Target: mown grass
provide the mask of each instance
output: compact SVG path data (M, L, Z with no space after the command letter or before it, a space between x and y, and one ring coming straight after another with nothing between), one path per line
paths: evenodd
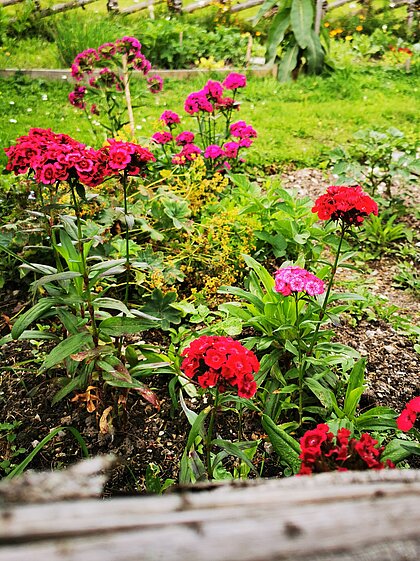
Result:
M392 125L403 131L408 139L414 140L418 131L417 117L420 110L418 90L418 73L408 74L400 70L386 70L381 67L363 67L358 69L338 71L328 77L303 77L296 82L280 83L273 78L260 79L251 77L243 94L241 108L238 117L252 123L258 131L259 138L249 153L249 164L262 165L273 163L292 162L299 166L319 165L328 149L351 142L353 133L362 128L384 129ZM0 80L0 107L3 117L3 125L0 132L0 145L4 147L13 143L16 137L27 133L30 127L49 127L58 132L65 132L84 142L98 144L84 115L67 103L67 96L72 86L66 82L31 81L18 76L14 79ZM158 126L157 120L164 109L171 109L183 115L183 100L188 93L201 88L210 75L206 74L190 80L166 80L164 92L157 96L141 95L145 85L138 81L133 82L133 95L139 95L140 103L135 112L139 141L150 135ZM184 128L194 127L194 121L186 115L183 121ZM6 158L1 154L2 163Z

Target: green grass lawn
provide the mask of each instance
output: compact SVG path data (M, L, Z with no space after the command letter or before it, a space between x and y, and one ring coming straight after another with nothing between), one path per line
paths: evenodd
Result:
M338 71L328 77L305 77L290 83L279 83L273 78L260 79L251 77L241 98L242 102L238 118L253 124L260 135L250 152L248 159L251 164L262 165L271 163L293 162L300 166L319 165L326 150L339 145L345 145L351 142L352 134L362 128L386 128L393 126L403 131L408 139L414 140L418 132L417 117L420 111L420 98L418 90L418 73L408 74L401 70L386 70L381 67L366 66L352 70ZM67 96L71 88L70 83L31 80L18 77L14 79L0 80L0 110L3 116L3 122L0 133L0 146L4 147L13 143L16 137L27 133L30 127L52 128L56 132L68 133L77 139L92 144L97 144L83 113L75 109L67 103ZM195 122L183 112L183 101L188 93L201 88L210 75L205 75L189 81L166 80L164 92L157 96L141 95L143 88L140 82L133 82L133 94L141 99L135 113L139 142L156 130L157 120L164 109L171 109L185 116L182 123L185 129L193 127ZM1 154L2 163L6 158Z

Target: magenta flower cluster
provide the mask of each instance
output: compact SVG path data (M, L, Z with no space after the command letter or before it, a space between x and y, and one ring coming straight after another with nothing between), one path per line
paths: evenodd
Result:
M160 120L170 131L158 131L151 137L155 142L162 146L171 144L172 148L180 146L181 150L171 155L171 163L178 165L183 165L193 160L197 155L202 154L212 169L230 169L231 165L239 161L239 149L250 147L257 134L254 128L241 120L234 123L230 122L233 110L239 110L239 105L234 99L237 90L246 86L246 76L236 73L230 73L223 82L209 80L202 90L190 93L185 100L184 108L187 113L197 118L199 126L199 134L203 147L198 146L195 142L196 135L190 131L184 131L175 136L175 128L182 123L178 114L171 111L166 111L161 115ZM214 131L211 136L208 132L211 128L210 123L204 123L204 119L213 119L212 126L213 126L219 113L225 118L226 125L222 135L217 135ZM227 90L233 91L233 98L225 95ZM219 143L220 136L224 136L225 143Z
M71 67L71 75L78 83L68 97L71 104L80 109L86 109L86 103L84 99L88 89L92 91L106 89L110 89L119 92L123 91L123 78L120 73L122 68L121 56L125 55L128 71L138 71L146 75L151 71L151 64L142 53L140 41L133 37L122 37L114 42L101 45L96 49L90 48L78 54L75 58ZM149 89L153 94L162 90L163 82L161 76L155 75L147 78ZM99 114L95 105L96 112L91 110L92 113ZM79 84L84 80L85 86ZM101 70L94 74L95 69ZM110 66L114 67L117 71L113 70Z
M325 289L324 282L313 274L302 268L295 266L289 266L277 270L275 274L275 290L285 296L288 296L292 294L305 293L312 296L324 293Z
M123 171L129 175L141 175L146 169L147 163L155 161L155 157L148 149L132 143L109 140L107 145L98 150L88 147L65 134L57 134L49 129L32 128L27 135L18 138L15 145L4 149L9 160L5 169L18 175L28 172L33 172L37 182L43 184L53 184L60 181L74 180L88 186L93 187L102 184L106 177L118 174Z

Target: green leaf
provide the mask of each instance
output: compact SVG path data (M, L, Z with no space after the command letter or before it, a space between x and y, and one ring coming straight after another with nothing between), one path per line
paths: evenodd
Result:
M388 459L395 463L402 461L407 458L412 454L419 455L420 453L420 443L416 442L411 442L406 440L398 439L394 439L388 443L383 452L381 456L381 461L384 461Z
M46 298L39 300L37 304L36 304L26 312L18 318L13 327L11 333L13 339L18 339L28 326L43 316L47 312L56 304L60 301L55 298Z
M272 419L267 415L263 415L262 420L262 425L267 434L274 449L279 456L281 460L285 462L292 470L295 474L299 471L301 463L299 456L301 451L299 443L292 437L274 423Z
M260 280L268 294L273 291L275 285L275 281L273 276L259 263L251 257L243 254L242 256L247 266L251 268L256 274Z
M132 334L147 330L157 326L158 319L151 316L144 315L144 317L113 317L103 320L99 325L99 329L100 335L103 335L111 337L118 337L130 334Z
M335 395L333 391L323 386L316 380L309 377L305 379L305 383L318 399L324 407L325 407L329 410L334 409L338 416L343 416L338 406Z
M324 53L319 37L312 28L308 34L307 41L307 47L305 50L305 58L307 59L308 69L308 74L319 74L322 72L324 64Z
M43 372L62 362L72 354L82 350L83 347L88 344L93 345L92 335L87 330L73 335L72 335L57 345L46 358L41 366L40 372Z
M253 26L254 26L259 22L263 15L270 11L273 7L277 5L282 0L265 0L263 4L260 8L252 21Z
M302 49L306 49L308 45L311 30L314 16L313 0L293 0L290 15L291 26L297 42Z
M85 442L79 431L73 427L61 426L50 431L48 435L40 442L38 444L19 465L18 465L7 475L5 479L10 479L16 476L21 474L32 460L44 447L47 443L55 437L58 433L62 431L67 430L71 433L79 444L83 454L85 457L89 457L89 453Z
M19 336L19 340L47 340L58 339L57 334L42 331L30 330L26 330ZM6 344L11 342L13 339L11 333L0 339L0 347Z
M267 39L266 60L268 64L273 62L276 56L277 48L284 38L285 33L290 24L290 8L285 8L276 14L273 20L269 30Z
M351 419L353 419L356 409L364 390L364 375L366 364L366 359L362 358L355 363L350 374L347 386L343 410L346 415Z
M48 283L56 281L63 281L72 279L78 277L82 277L81 273L73 271L67 271L48 275L44 276L31 283L31 288L36 291L39 287L43 286Z
M230 455L240 458L258 477L258 472L255 467L243 451L239 447L239 446L229 441L221 439L213 439L211 444L219 447L226 451Z
M291 80L291 73L295 68L297 64L297 60L299 51L299 46L296 44L288 48L284 54L279 64L277 77L280 82L286 82Z

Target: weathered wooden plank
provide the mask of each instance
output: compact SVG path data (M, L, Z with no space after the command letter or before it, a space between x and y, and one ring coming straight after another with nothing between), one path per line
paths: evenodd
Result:
M194 492L189 491L165 496L116 499L105 501L77 501L3 508L0 512L0 561L140 561L246 561L417 561L420 555L420 471L402 470L382 472L338 473L253 483L243 481L242 486L225 484Z
M144 10L150 7L151 4L156 5L163 3L166 0L146 0L146 1L124 8L120 8L119 11L120 14L125 14L125 15L137 12L138 11Z
M21 3L25 0L0 0L0 6L4 7L14 5L20 3Z
M231 13L235 13L241 11L257 6L263 4L265 0L245 0L247 1L243 2L233 5L230 10Z

